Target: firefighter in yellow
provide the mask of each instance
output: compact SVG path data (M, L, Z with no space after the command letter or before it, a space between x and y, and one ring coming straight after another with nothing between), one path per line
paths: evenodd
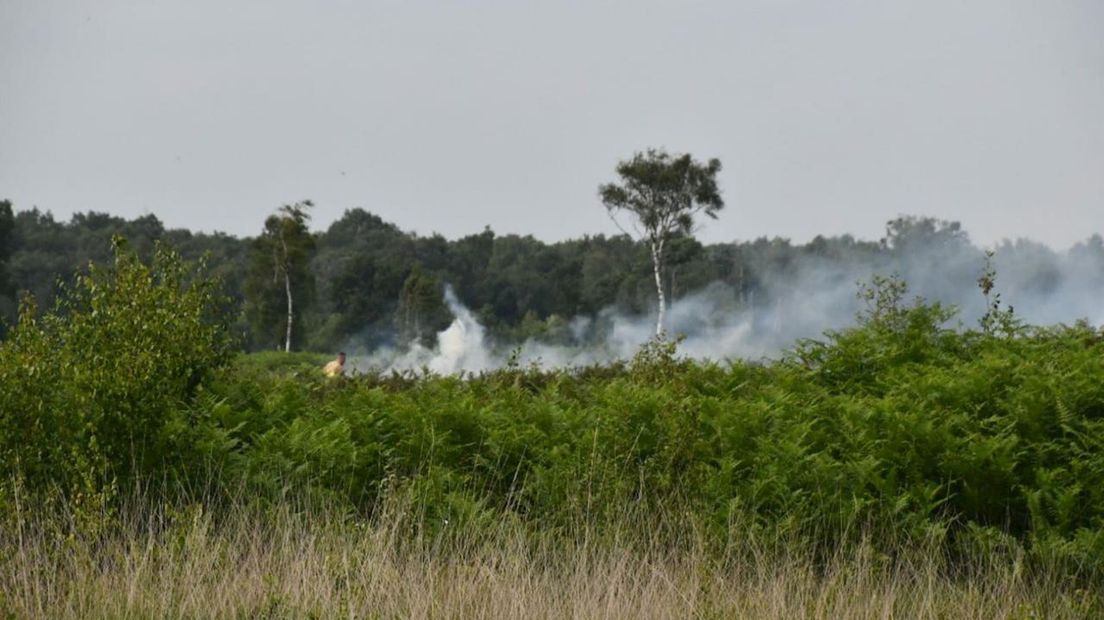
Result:
M324 366L323 373L328 377L333 377L342 376L344 373L344 367L346 359L346 355L345 352L338 352L336 359L332 360Z

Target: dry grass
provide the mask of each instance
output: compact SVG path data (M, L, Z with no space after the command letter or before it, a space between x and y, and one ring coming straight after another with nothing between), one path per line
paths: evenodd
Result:
M324 512L238 511L228 519L215 519L198 508L180 511L147 511L145 520L121 520L91 543L67 534L54 523L23 518L7 524L0 536L0 613L19 618L739 618L1085 618L1101 612L1101 595L1046 576L1026 579L1016 558L992 559L969 578L952 579L933 553L916 550L892 560L861 546L819 567L801 554L758 549L749 543L721 562L694 544L678 545L679 551L665 550L640 532L624 531L593 542L583 537L541 537L505 523L485 528L479 536L419 532L409 519L390 513L368 524Z

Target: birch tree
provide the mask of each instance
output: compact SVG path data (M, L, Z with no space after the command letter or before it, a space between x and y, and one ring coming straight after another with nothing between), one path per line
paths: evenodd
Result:
M616 168L621 183L608 183L599 187L599 195L609 214L620 227L617 216L626 212L630 217L631 225L639 237L649 245L652 258L658 305L656 338L663 338L665 334L666 299L664 282L665 252L670 241L676 234L690 234L693 230L696 216L700 214L715 219L724 205L716 180L722 164L715 158L703 163L694 161L689 154L671 155L662 150L650 149L619 163Z
M314 238L307 227L310 219L309 210L313 205L309 200L289 205L284 205L266 219L263 232L254 242L254 267L247 288L247 314L256 339L272 344L273 324L280 324L282 347L285 352L290 352L297 319L302 313L304 297L311 289L308 263L315 246ZM281 298L283 308L281 317L275 313L276 298Z

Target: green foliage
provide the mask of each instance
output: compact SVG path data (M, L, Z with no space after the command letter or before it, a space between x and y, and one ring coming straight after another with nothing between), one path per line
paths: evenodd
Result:
M945 326L955 313L939 304L927 304L920 298L909 304L904 303L908 285L897 277L874 276L869 285L861 285L859 296L867 305L857 316L861 328L827 332L825 341L804 340L797 343L790 355L790 360L816 372L821 382L845 392L863 392L883 389L888 373L906 372L919 364L950 363L963 353L963 340L959 334Z
M443 294L443 286L437 278L424 272L420 264L416 264L404 283L399 298L399 304L395 319L398 335L400 342L407 343L418 341L427 346L432 345L432 340L436 333L448 326L453 318L445 304Z
M247 480L259 497L281 498L300 488L367 511L398 489L416 497L427 528L445 523L520 520L539 530L619 528L626 513L660 515L675 505L719 546L747 536L762 541L800 539L823 550L858 535L888 551L903 540L938 545L954 556L972 557L987 545L1001 544L1036 561L1074 571L1100 571L1104 521L1104 345L1100 333L1086 326L1034 331L1011 338L947 329L948 311L919 301L903 304L904 285L885 279L870 293L873 304L860 327L831 334L823 343L803 343L783 363L711 365L678 358L676 342L653 341L628 364L552 372L516 366L470 378L361 375L333 385L313 373L264 368L248 355L211 392L218 402L210 418L230 440L217 460L231 464L226 473Z
M664 318L666 310L666 290L671 279L668 269L668 263L673 253L667 245L678 236L688 237L692 232L695 215L700 213L714 219L724 205L716 178L721 169L721 162L715 158L703 164L693 160L689 154L673 156L662 150L650 149L644 153L636 153L631 159L618 163L616 170L622 183L608 183L599 187L599 195L611 217L620 212L628 212L639 237L648 244L651 253L658 303L656 337L664 336Z
M951 329L952 312L937 304L906 298L909 289L898 278L878 278L861 294L868 304L857 326L800 343L781 362L705 364L677 357L677 343L656 340L629 362L567 371L518 366L467 378L373 373L327 382L319 369L328 356L274 354L244 355L219 372L229 353L212 283L194 274L172 253L159 248L151 267L121 247L113 265L79 276L56 309L41 317L30 301L0 351L0 463L3 485L37 492L57 488L94 507L108 505L117 486L139 478L194 482L212 490L211 498L240 493L261 504L306 496L368 514L396 492L417 502L421 529L510 521L541 532L616 532L629 513L660 529L671 509L721 550L741 539L800 540L825 553L849 537L864 538L889 555L900 541L931 543L953 558L974 557L988 549L1010 550L1036 562L1100 577L1104 547L1104 333L1085 324L1053 328ZM490 236L470 241L473 264L481 246ZM538 333L537 316L527 322Z
M315 247L292 281L295 310L292 342L298 349L324 351L367 349L396 344L395 320L403 286L417 264L426 275L452 287L461 303L475 311L492 339L507 346L532 338L554 342L569 336L548 321L553 317L597 316L609 308L634 316L653 311L657 293L650 246L627 235L597 235L550 243L528 236L495 234L491 229L457 239L408 232L362 209L350 209L325 229L310 234ZM799 283L812 267L819 283L843 287L870 272L905 274L915 291L960 293L961 298L940 298L957 304L971 320L985 313L980 296L970 294L985 257L956 223L906 216L889 222L883 243L857 240L849 236L817 237L804 245L777 238L704 245L677 231L664 247L663 291L671 301L713 284L731 292L733 312L793 302L780 284ZM150 260L156 241L168 242L190 261L208 255L212 274L219 277L233 329L249 351L273 350L286 342L286 289L273 279L272 255L263 240L166 228L152 214L129 220L100 213L77 213L67 222L33 209L16 212L6 246L0 231L0 256L7 252L8 291L0 283L0 317L9 326L16 320L18 296L25 291L34 294L42 310L52 308L56 285L89 262L110 262L110 238L114 233L126 236L141 259ZM999 262L1018 265L1013 278L1003 274L1001 285L1021 302L1047 299L1066 276L1074 276L1088 291L1104 288L1104 241L1097 235L1061 254L1029 241L1008 242L998 247ZM586 337L601 337L600 326Z
M175 458L179 447L166 432L177 416L189 416L187 409L212 373L228 359L230 348L223 319L213 312L217 305L214 282L196 276L171 249L157 247L150 267L143 264L121 239L115 240L115 263L105 267L93 265L62 293L56 310L38 318L33 298L24 300L20 321L0 347L0 480L18 480L28 490L55 488L65 493L97 493L139 472L152 472Z
M0 338L2 338L7 328L4 318L12 315L14 290L10 272L10 263L13 250L13 235L15 224L14 215L10 201L0 200Z
M982 331L988 334L997 334L1011 336L1024 327L1015 315L1013 306L1002 308L1000 293L993 293L996 283L996 271L992 263L993 251L987 251L985 255L984 269L982 274L976 282L985 299L985 312L979 321Z
M244 310L254 344L261 348L279 347L290 352L294 340L301 340L303 329L302 315L314 299L314 281L308 267L310 259L315 249L315 240L308 228L311 201L303 201L290 205L285 205L265 220L263 233L252 242L250 271L245 283L245 303Z
M698 211L714 219L724 205L715 179L721 168L720 160L714 158L703 164L693 160L689 154L673 156L662 150L650 149L619 163L616 170L622 181L621 185L612 183L599 187L599 195L610 212L628 211L641 227L643 236L654 244L677 233L690 234L693 224L693 217Z

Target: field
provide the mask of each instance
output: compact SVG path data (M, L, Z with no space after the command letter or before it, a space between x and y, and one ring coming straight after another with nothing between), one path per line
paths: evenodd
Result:
M124 253L111 269L98 270L71 290L63 310L36 317L31 306L0 349L0 611L14 617L1091 617L1104 612L1104 338L1087 324L1044 329L1024 326L996 306L977 329L956 325L950 310L908 299L897 282L877 282L858 326L795 345L781 361L714 363L681 359L675 342L653 342L625 364L577 369L510 368L468 377L371 374L328 380L318 371L324 355L234 354L204 283L193 281L170 253L149 268Z
M26 523L16 541L6 540L0 575L6 611L15 617L360 618L423 617L789 618L800 617L841 618L877 617L926 618L1099 618L1101 599L1089 584L1069 583L1059 571L1026 568L1021 553L992 554L966 570L951 564L937 546L918 546L886 556L863 543L819 559L797 542L779 547L742 540L720 556L706 549L707 543L689 530L674 548L627 524L594 538L535 533L517 525L501 523L451 536L419 530L407 516L389 512L364 522L343 513L287 508L257 512L241 506L218 518L194 504L177 511L146 510L92 541L76 541L38 523Z

